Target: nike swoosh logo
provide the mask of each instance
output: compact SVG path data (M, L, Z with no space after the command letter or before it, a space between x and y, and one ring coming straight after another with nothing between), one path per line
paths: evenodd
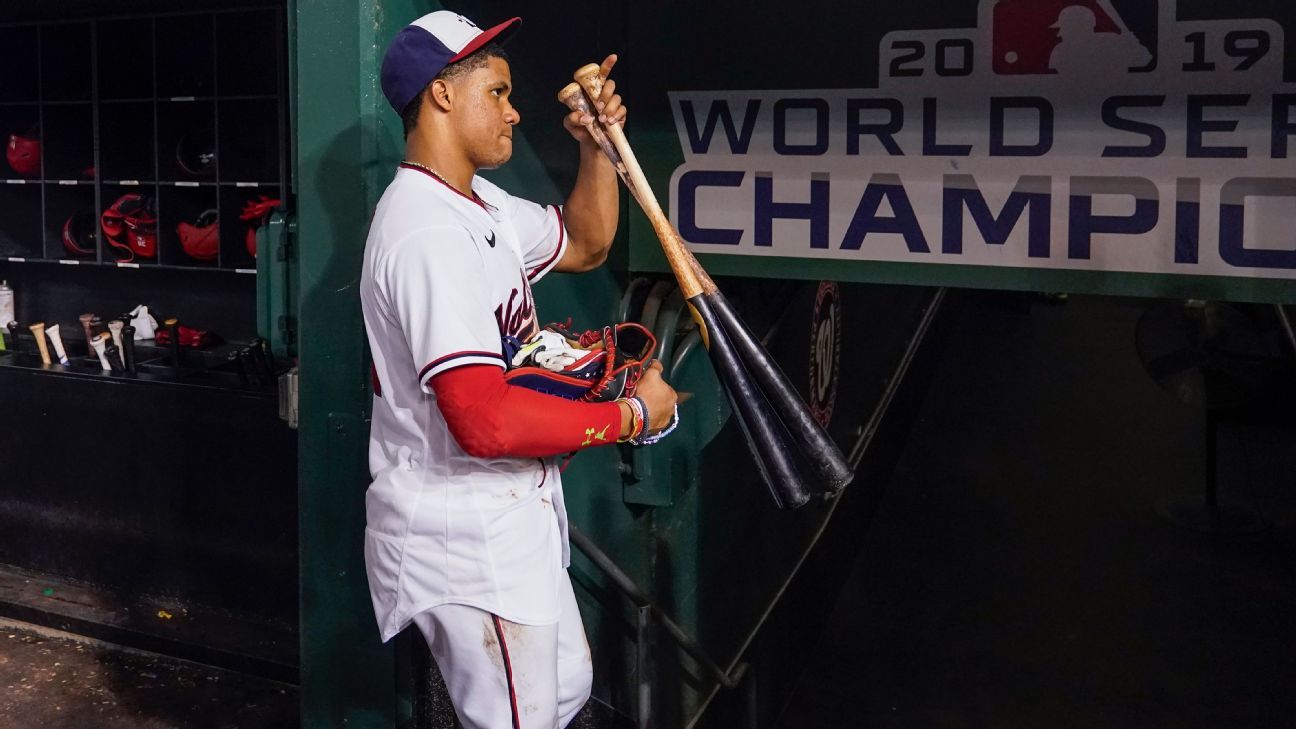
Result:
M495 232L493 230L490 235L486 240L486 241L491 248L495 248L496 240Z

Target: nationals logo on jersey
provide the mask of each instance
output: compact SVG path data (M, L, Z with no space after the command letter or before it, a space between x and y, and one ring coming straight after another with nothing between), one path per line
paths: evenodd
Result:
M524 272L520 272L521 285L512 289L506 304L498 305L494 311L501 338L513 337L521 341L528 341L539 331L530 287Z

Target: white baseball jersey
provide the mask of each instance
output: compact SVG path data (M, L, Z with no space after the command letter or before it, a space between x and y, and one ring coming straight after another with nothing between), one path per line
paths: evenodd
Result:
M560 210L513 197L482 178L474 177L471 199L423 170L402 165L378 203L366 243L360 294L373 361L375 385L369 454L372 482L366 494L365 558L373 603L383 641L391 639L422 611L441 604L470 605L523 625L555 624L560 615L558 584L568 560L567 525L558 468L554 459L518 458L478 459L463 451L450 433L428 380L437 374L468 363L504 367L501 336L526 338L538 329L530 285L555 267L567 248Z

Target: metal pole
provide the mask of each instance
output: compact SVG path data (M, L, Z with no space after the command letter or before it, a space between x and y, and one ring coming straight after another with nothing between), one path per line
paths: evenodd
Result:
M1294 354L1296 354L1296 332L1283 304L1274 304L1281 325Z
M652 608L646 605L639 605L636 610L636 729L649 729L652 725L653 694L652 689L654 673L651 664L652 639L651 630Z
M704 669L718 684L731 689L739 685L748 665L744 663L737 664L731 673L725 672L704 652L703 648L663 611L601 550L575 526L569 524L569 540L596 565L617 587L638 606L649 608L658 619L668 635Z

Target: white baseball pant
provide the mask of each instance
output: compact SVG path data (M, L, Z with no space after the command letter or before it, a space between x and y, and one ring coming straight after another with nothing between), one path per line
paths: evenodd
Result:
M560 729L567 726L589 699L592 681L592 659L570 580L565 571L560 583L561 612L558 624L535 626L516 624L472 606L451 604L435 607L414 617L443 676L458 717L464 729Z

